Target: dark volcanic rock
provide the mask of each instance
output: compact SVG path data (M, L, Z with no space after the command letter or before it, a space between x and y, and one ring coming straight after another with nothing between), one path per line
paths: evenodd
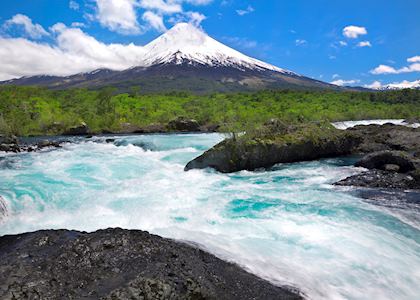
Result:
M366 125L368 126L361 125L345 130L357 134L358 134L363 138L363 142L355 149L355 152L360 153L369 153L377 151L392 150L400 150L410 152L420 152L420 128L413 128L390 124L386 124L384 125Z
M363 167L369 169L377 169L387 171L392 171L392 168L399 172L403 173L415 170L415 164L412 158L410 158L408 154L400 151L382 151L369 154L363 157L360 161L356 162L355 167ZM399 167L397 168L393 167L392 165Z
M206 125L202 125L199 127L199 131L202 132L218 132L218 131L220 127L219 125L215 124L204 124Z
M178 117L178 118L169 122L167 126L169 130L184 132L196 132L200 131L200 125L197 121L193 119L189 119L182 117Z
M277 287L245 271L233 264L225 262L199 249L181 243L151 235L146 232L117 229L108 229L90 233L60 230L56 231L41 231L11 236L0 237L0 299L7 299L302 299L297 293L285 288Z
M331 126L316 125L300 126L302 127L291 129L288 133L286 129L282 129L281 133L268 134L259 134L253 137L244 136L234 139L228 139L223 141L193 160L188 163L185 168L186 171L193 169L201 169L209 167L224 173L234 172L242 170L251 170L270 167L278 163L289 163L293 162L313 160L326 157L333 157L345 155L351 153L353 148L357 146L360 142L360 137L331 127ZM273 129L268 128L269 131Z
M18 138L14 135L1 135L0 133L0 144L18 144L19 142Z
M9 152L20 152L19 141L17 137L13 135L0 135L0 151Z
M403 121L406 123L409 124L415 124L420 123L420 118L410 118Z
M46 140L42 140L37 143L37 148L39 149L46 148L50 147L59 148L61 147L59 142L52 141Z
M400 173L390 172L379 170L370 170L360 174L354 175L335 183L335 185L344 186L354 186L374 188L381 188L404 189L420 189L420 172L413 172L404 174Z
M20 152L21 150L18 144L0 144L0 151L9 152Z
M82 123L76 126L71 127L64 132L63 135L72 135L77 136L82 135L88 135L90 134L90 130L86 123L82 122Z

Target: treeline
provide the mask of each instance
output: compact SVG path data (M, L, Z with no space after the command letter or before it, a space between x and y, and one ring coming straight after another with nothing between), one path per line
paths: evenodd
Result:
M202 96L179 92L141 95L135 88L131 93L118 94L111 88L94 91L82 89L55 91L37 87L0 86L0 132L22 135L56 134L69 127L85 121L93 131L99 132L103 130L119 130L123 124L129 123L139 127L154 124L164 124L177 117L182 116L195 119L203 124L219 124L229 128L240 129L262 123L272 118L277 118L287 122L323 120L332 121L377 118L420 118L420 90L407 90L371 93L367 92L344 92L322 91L312 92L284 90L280 91L263 91L252 93L215 94Z

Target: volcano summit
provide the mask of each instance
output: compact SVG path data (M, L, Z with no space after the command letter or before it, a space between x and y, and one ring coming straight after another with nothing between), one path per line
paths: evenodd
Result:
M162 35L140 49L141 53L136 53L140 58L136 66L123 70L100 69L64 77L43 74L6 81L2 84L27 85L40 85L56 89L62 89L74 87L99 88L106 86L113 86L123 91L135 86L139 86L143 92L157 92L179 90L199 93L241 91L249 91L263 89L289 88L294 89L339 89L336 86L302 76L291 71L280 68L245 55L217 41L206 34L203 30L188 23L179 23Z

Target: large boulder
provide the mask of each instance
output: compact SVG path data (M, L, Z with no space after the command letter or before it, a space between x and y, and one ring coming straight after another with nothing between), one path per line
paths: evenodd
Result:
M401 173L405 173L416 169L414 160L407 153L400 151L377 151L379 152L374 152L364 156L364 157L355 164L356 167L362 167L368 169L376 169L386 171L396 171Z
M17 137L13 135L0 135L0 151L9 152L20 152L21 149L19 145L19 141Z
M247 272L234 264L226 262L196 247L136 230L108 229L90 233L64 230L50 230L0 237L0 299L174 299L244 299L302 299L299 293L286 287L276 286Z
M1 135L0 133L0 144L18 144L19 142L18 138L14 135Z
M354 165L357 167L363 167L369 169L375 169L387 171L396 171L402 173L412 171L416 169L414 159L406 153L399 151L380 151L369 154L365 156Z
M360 137L347 132L336 129L329 125L321 124L312 124L308 125L301 125L286 130L282 129L281 133L265 128L259 134L246 134L237 138L226 139L201 155L188 163L185 168L186 171L193 169L213 168L220 172L227 173L243 170L255 170L261 168L267 168L279 163L289 163L293 162L313 160L326 157L333 157L345 155L351 153L353 148L357 146L360 142Z
M60 148L61 146L59 142L47 140L42 140L38 142L37 143L36 145L37 149L50 148Z
M68 128L63 134L64 135L68 135L81 136L88 135L90 134L90 130L88 126L85 122L81 122L79 125Z
M183 117L178 117L178 118L169 122L167 126L169 130L184 132L196 132L200 131L200 125L196 120Z
M351 186L362 187L375 188L398 189L416 189L414 190L420 189L420 171L415 171L407 173L401 173L391 172L373 169L362 173L351 176L339 181L334 185L345 186Z
M420 151L420 128L413 128L391 124L387 124L383 125L360 125L345 130L359 135L363 140L361 144L355 149L355 152L363 154L379 151L390 150L398 150L412 152Z

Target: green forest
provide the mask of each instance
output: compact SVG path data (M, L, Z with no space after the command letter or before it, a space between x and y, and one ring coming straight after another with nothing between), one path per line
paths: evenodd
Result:
M272 118L276 118L286 122L329 121L387 118L420 118L420 90L410 90L379 92L296 91L289 90L263 91L248 93L217 93L209 95L197 95L181 92L176 92L161 94L141 94L138 89L134 89L129 93L117 94L114 88L106 88L99 90L73 89L57 91L39 87L0 86L0 133L10 133L22 136L33 135L58 134L68 127L85 122L92 131L100 133L105 130L118 131L122 125L129 123L140 127L152 124L165 124L179 116L196 119L200 124L221 124L221 130L240 130L263 123Z

